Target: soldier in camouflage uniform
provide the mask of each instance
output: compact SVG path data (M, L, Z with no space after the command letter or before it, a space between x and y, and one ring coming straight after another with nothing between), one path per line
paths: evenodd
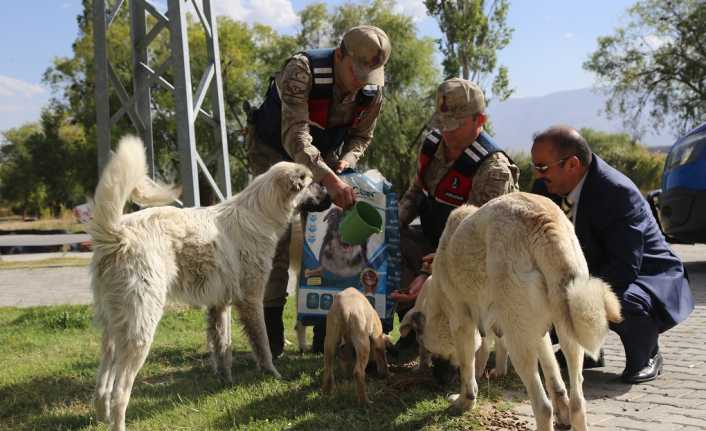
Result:
M519 169L482 129L486 120L484 96L480 88L472 82L454 77L442 83L437 89L436 110L428 129L422 136L417 177L399 202L399 213L401 232L402 272L401 291L392 293L392 298L398 300L398 315L400 320L413 305L418 289L429 272L431 256L425 257L435 251L449 215L453 209L466 203L480 206L495 197L518 190ZM414 333L406 339L401 340L400 348L414 343ZM419 215L422 225L409 225ZM407 289L410 285L414 286L411 292Z
M363 25L352 28L345 33L338 48L303 51L296 54L287 61L283 69L271 82L263 104L250 115L247 139L249 164L253 174L260 174L279 161L288 160L305 165L311 169L315 180L325 186L334 204L346 210L356 201L353 188L336 175L349 167L353 168L370 143L382 103L382 88L384 84L384 66L390 57L391 47L387 35L377 27ZM281 355L284 341L282 314L287 295L289 256L290 229L278 244L271 273L264 296L265 319L273 357ZM323 347L323 328L315 328L315 350Z

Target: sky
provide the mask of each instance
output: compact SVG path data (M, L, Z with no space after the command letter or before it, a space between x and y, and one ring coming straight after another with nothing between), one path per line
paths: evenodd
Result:
M597 37L611 34L615 28L626 23L626 9L636 0L511 0L507 24L515 29L510 45L499 53L499 63L508 67L511 85L515 90L514 97L537 97L560 91L591 87L594 83L593 75L582 69L582 64L597 47ZM54 58L71 55L71 45L77 35L76 17L82 7L79 0L26 0L6 2L0 15L0 131L20 125L25 122L38 120L41 108L51 98L51 90L42 84L42 76ZM295 33L298 28L297 12L314 1L306 0L213 0L215 12L251 23L259 22L267 24L284 33ZM434 19L427 16L422 0L397 0L400 12L413 16L420 36L440 37L438 26ZM326 3L332 7L343 2L338 0ZM166 4L165 0L156 0L153 4Z

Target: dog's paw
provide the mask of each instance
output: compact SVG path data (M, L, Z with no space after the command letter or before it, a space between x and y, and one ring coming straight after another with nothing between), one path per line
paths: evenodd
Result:
M363 398L359 398L358 400L359 404L363 407L368 407L372 405L374 403L366 396Z
M98 422L109 423L110 417L110 396L101 398L95 398L93 401L94 408L96 412L96 419Z
M507 369L498 368L494 368L486 372L486 376L490 379L495 379L504 377L507 373Z
M462 413L470 410L474 407L475 403L475 399L470 399L466 397L462 397L457 392L456 394L452 394L447 397L448 400L451 404L451 409L459 413Z
M219 381L222 385L228 386L233 385L233 381L231 372L229 371L227 372L220 372L217 374Z
M273 367L272 369L265 370L266 373L269 374L276 379L281 380L282 378L281 374Z

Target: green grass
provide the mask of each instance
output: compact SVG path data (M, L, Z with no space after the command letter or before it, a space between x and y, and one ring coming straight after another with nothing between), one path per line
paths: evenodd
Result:
M175 308L168 311L161 322L149 356L136 381L127 416L128 428L132 430L275 430L286 429L309 430L477 430L507 414L509 403L501 399L501 393L522 389L517 377L481 383L479 393L479 407L458 417L449 412L445 396L458 388L437 386L428 374L416 374L407 366L391 366L395 375L386 381L368 377L368 392L374 404L366 408L356 404L354 384L337 370L337 386L332 397L320 395L322 355L296 353L293 346L288 346L286 355L275 363L284 378L277 381L256 371L242 332L234 329L234 385L225 387L211 374L206 347L204 313L199 309ZM96 423L91 403L100 339L98 330L92 326L92 309L86 305L30 308L0 308L0 430L106 430L105 425ZM286 313L286 328L294 328L294 301L289 301ZM289 329L286 335L289 340L296 340L294 331Z

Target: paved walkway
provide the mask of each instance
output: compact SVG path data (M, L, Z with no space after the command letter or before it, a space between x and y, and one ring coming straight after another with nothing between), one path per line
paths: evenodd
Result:
M660 336L660 346L665 362L663 375L653 382L632 386L621 383L618 378L624 367L624 352L618 336L611 332L605 346L606 367L596 370L585 370L584 375L584 392L587 402L590 430L691 431L706 431L706 245L688 246L676 245L675 250L685 262L689 272L692 291L695 297L696 309L687 321ZM534 428L534 422L529 401L524 401L515 409Z
M624 365L624 357L622 347L617 336L611 332L605 345L607 366L598 370L585 371L584 391L588 402L589 421L592 430L660 430L671 431L706 430L706 245L684 246L679 245L674 247L676 251L685 262L690 273L692 290L697 304L696 309L686 322L669 331L661 337L661 347L665 360L664 374L654 382L631 386L616 381ZM22 306L91 303L91 296L87 267L62 267L55 268L0 270L0 306ZM530 424L534 424L529 403L522 400L515 411ZM519 394L520 399L526 400L525 394Z
M0 269L0 306L24 307L46 305L71 304L91 304L92 296L88 266L68 267L51 267L27 269ZM2 261L17 261L38 260L62 257L83 257L90 258L91 253L42 253L40 254L28 254L2 255Z

